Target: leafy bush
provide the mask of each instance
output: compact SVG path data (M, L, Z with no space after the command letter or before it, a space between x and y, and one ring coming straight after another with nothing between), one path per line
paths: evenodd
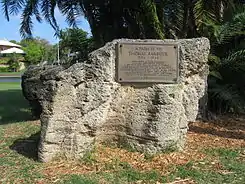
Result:
M0 72L9 72L9 68L7 67L0 67Z
M8 67L9 71L13 72L17 72L18 71L20 67L20 62L19 64L20 58L21 57L15 54L11 54L9 57L8 63L6 63L10 66Z
M19 71L20 65L19 61L12 59L10 59L8 63L9 65L8 69L9 67L9 71L14 72L15 72Z
M0 60L0 64L7 64L7 63L9 59L10 58L5 57L1 57Z
M208 81L209 87L208 91L209 95L209 106L210 110L215 111L220 113L233 112L240 113L244 113L245 101L245 46L245 7L241 6L234 9L229 18L225 20L223 24L219 26L217 25L212 25L213 33L213 39L211 39L211 54L209 58L210 69L210 73Z

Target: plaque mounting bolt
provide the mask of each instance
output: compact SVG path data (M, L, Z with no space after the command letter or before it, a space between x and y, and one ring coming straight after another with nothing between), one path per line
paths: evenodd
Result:
M178 48L176 47L178 46L174 46L174 49Z

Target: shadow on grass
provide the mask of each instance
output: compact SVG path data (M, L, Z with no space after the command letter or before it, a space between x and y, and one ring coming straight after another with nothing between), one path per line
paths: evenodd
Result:
M36 132L38 133L32 135L29 137L28 138L15 140L13 144L10 146L10 150L11 149L24 156L28 158L32 159L36 161L38 160L38 145L40 138L40 132Z
M244 128L245 124L242 126L236 125L238 126L234 125L232 127L225 125L217 125L213 123L206 123L206 126L200 126L194 123L190 123L189 126L189 131L191 132L203 134L208 134L212 135L226 138L239 139L244 139L245 141L245 133ZM235 127L237 128L234 128Z
M11 90L0 90L0 125L11 123L21 122L24 121L33 120L30 109L28 103L29 102L25 100L20 89L15 89Z

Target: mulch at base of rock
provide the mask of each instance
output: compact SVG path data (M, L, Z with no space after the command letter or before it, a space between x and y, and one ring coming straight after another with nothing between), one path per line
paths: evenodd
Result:
M147 171L154 170L158 171L163 175L167 175L172 171L171 166L175 165L184 165L191 161L201 161L206 158L206 156L203 150L207 148L245 148L245 120L237 119L222 121L224 120L213 122L193 122L189 124L189 130L187 136L187 141L185 149L181 152L175 152L155 155L154 157L148 158L143 154L136 152L131 152L124 149L106 147L101 145L98 145L95 152L92 156L92 163L88 164L84 164L83 162L62 160L62 159L46 164L43 172L50 178L55 178L60 175L67 174L83 174L96 173L101 171L108 172L118 169L115 167L120 167L125 162L135 169L142 171Z
M245 119L241 119L237 118L238 119L219 120L220 121L208 122L194 122L189 124L189 129L187 137L187 145L185 145L189 148L196 149L207 148L238 148L245 147Z

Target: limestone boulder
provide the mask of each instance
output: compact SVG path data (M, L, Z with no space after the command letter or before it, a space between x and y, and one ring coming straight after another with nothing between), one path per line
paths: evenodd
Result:
M179 150L183 148L189 121L194 121L198 118L203 118L205 115L207 100L207 85L209 44L209 40L205 38L198 38L194 39L172 40L129 40L125 39L115 40L107 44L103 47L91 53L88 60L83 63L78 63L73 65L69 68L57 67L35 67L29 68L22 78L23 93L32 105L36 104L37 108L36 112L40 117L42 125L41 130L41 138L39 148L39 159L45 162L50 160L60 154L64 154L69 157L80 157L87 151L93 148L96 142L103 142L128 147L135 150L152 154L168 150ZM158 84L154 83L136 84L121 84L116 81L115 65L116 55L115 48L117 43L122 42L129 42L135 41L140 42L156 42L163 43L177 41L180 47L180 76L179 84Z

